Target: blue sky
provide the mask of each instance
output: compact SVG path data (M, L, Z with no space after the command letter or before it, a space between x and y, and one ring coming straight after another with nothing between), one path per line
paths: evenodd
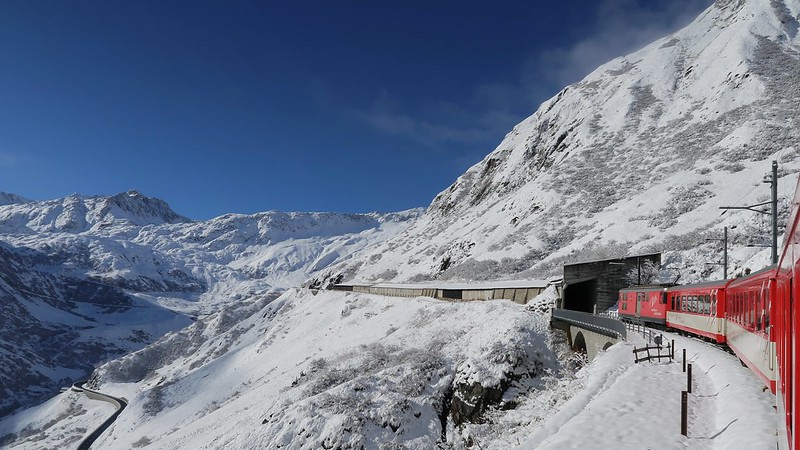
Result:
M711 0L482 1L297 1L288 2L152 1L121 2L5 1L0 19L0 189L40 201L73 194L106 195L133 189L166 200L178 213L200 220L230 212L249 213L268 210L361 212L392 211L428 205L434 196L495 148L510 129L568 83L575 82L603 62L636 49L684 25L711 4Z

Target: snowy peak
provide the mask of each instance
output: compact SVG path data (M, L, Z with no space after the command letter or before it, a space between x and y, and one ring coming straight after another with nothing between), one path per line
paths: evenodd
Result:
M12 193L0 192L0 206L4 205L26 203L32 201L18 195Z
M101 220L127 220L133 224L141 226L192 222L191 220L179 215L172 210L167 203L160 199L145 196L134 190L130 190L107 198L100 202L98 216Z
M133 226L157 225L192 222L190 220L177 214L162 200L145 196L134 190L112 196L93 196L87 197L76 194L60 199L39 202L29 201L17 196L8 197L10 202L3 204L0 196L0 233L21 234L48 232L82 233L94 228L98 230L123 228Z
M687 138L690 147L700 139L727 150L733 144L745 145L746 132L735 127L714 127L716 140L701 139L694 135L700 123L721 122L726 125L746 114L755 119L763 117L762 100L785 100L798 94L774 78L773 67L788 72L797 64L798 48L790 43L796 33L798 1L755 0L718 2L687 27L636 52L603 65L580 82L568 87L542 105L536 113L513 129L498 148L435 199L432 209L446 212L455 206L470 207L480 203L492 203L540 176L551 168L563 171L569 180L559 190L561 194L571 194L583 184L577 175L584 172L570 168L574 163L601 165L611 186L621 184L613 167L657 166L673 155L694 166L714 157L708 151L676 152L679 138ZM642 151L657 149L662 153L651 161L641 161ZM607 196L602 190L582 193L591 197ZM592 209L608 206L608 201L600 201ZM691 128L691 135L672 134ZM616 160L619 164L609 165L607 160Z

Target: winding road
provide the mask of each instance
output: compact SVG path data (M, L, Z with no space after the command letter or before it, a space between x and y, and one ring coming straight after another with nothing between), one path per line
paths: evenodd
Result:
M116 408L116 412L105 421L79 444L78 450L88 450L95 441L116 419L129 403L123 399L104 394L98 391L93 390L83 387L87 381L81 381L73 384L71 390L75 392L83 392L89 398L93 400L104 401L113 404Z

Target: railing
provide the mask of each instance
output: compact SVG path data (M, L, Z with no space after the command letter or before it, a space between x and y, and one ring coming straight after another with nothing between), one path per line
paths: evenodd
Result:
M659 331L652 328L646 326L643 322L639 321L638 322L634 321L627 320L623 322L627 330L641 334L644 338L648 340L648 343L655 343L658 345L662 345L664 338L663 334Z
M552 311L552 318L556 320L560 320L607 336L620 338L625 340L627 336L627 332L625 324L618 320L591 314L585 312L554 308Z
M659 345L651 346L646 346L642 348L634 348L633 353L635 357L635 363L646 361L650 361L654 359L659 361L664 358L669 358L671 362L674 358L674 344L667 343L666 346ZM646 355L640 356L643 351ZM665 353L661 353L663 349Z

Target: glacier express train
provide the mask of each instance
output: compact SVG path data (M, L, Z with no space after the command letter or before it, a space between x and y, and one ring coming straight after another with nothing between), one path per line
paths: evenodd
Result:
M778 263L747 276L733 279L670 287L643 286L620 290L618 306L619 316L624 320L632 320L660 328L675 329L706 338L728 346L746 366L752 370L776 396L776 403L782 423L778 428L783 435L780 440L784 447L794 450L800 450L800 437L798 427L798 361L800 354L800 309L797 305L800 293L800 180L793 199L792 209Z

